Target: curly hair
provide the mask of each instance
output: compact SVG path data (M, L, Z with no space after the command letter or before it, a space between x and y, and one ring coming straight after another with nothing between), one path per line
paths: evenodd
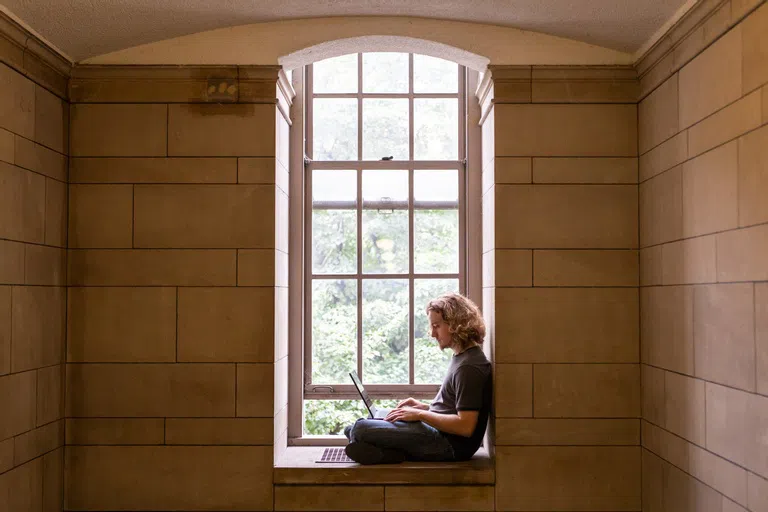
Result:
M455 293L448 293L430 301L426 308L427 315L430 311L439 313L452 331L453 339L462 349L466 349L473 343L481 345L484 341L486 331L483 316L476 304L466 297Z

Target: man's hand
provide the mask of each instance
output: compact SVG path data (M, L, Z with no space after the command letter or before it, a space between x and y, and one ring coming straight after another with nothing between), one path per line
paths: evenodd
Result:
M385 419L390 422L401 421L411 422L420 421L421 410L414 407L402 407L398 406L398 408L391 410Z
M428 410L429 406L413 398L408 398L398 403L397 407L398 409L406 407L410 407L423 410Z

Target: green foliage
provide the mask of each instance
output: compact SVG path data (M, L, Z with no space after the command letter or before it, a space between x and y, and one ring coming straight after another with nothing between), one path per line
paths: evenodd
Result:
M363 366L362 378L366 384L408 384L409 307L414 307L414 338L415 384L439 384L447 367L451 351L441 352L431 337L425 309L430 299L449 291L458 291L458 281L454 279L418 279L414 281L414 303L409 305L408 281L401 279L364 279L362 292ZM355 279L314 279L312 286L312 382L316 384L348 383L348 371L357 368L357 283ZM356 211L313 210L313 270L317 275L355 272L357 263L357 242ZM407 272L408 252L407 212L383 212L365 209L362 244L364 273L376 272L381 274ZM415 264L420 272L449 273L458 272L458 214L456 210L422 210L415 212ZM364 414L361 401L307 401L305 428L307 433L321 434L338 433L345 426Z
M421 279L414 282L414 316L415 322L414 331L415 384L437 384L441 383L447 368L451 355L451 350L440 351L435 340L431 338L429 324L425 309L430 300L446 292L459 292L458 279Z
M363 378L366 383L408 383L408 299L407 280L364 280L363 327L364 331ZM356 348L356 284L354 280L314 280L313 288L313 382L330 384L349 383L348 371L357 367ZM420 279L414 283L414 341L415 383L420 384L440 384L444 375L451 355L450 350L440 352L435 340L431 338L425 308L428 300L447 291L458 290L458 282L454 279ZM362 400L306 400L305 405L305 434L330 435L342 432L343 427L366 415ZM395 407L397 400L377 403L380 407Z
M409 108L408 99L376 99L363 99L363 131L362 136L364 160L378 160L386 156L391 156L396 160L409 160L409 154Z
M313 247L313 273L354 273L356 268L357 256L356 227L357 223L357 213L353 210L316 210L313 213L312 227Z
M337 98L318 98L313 100L313 160L356 160L358 156L357 123L358 109L357 99Z
M305 427L304 431L305 435L341 435L345 426L353 424L356 420L367 416L363 402L359 400L304 400L304 407Z
M414 102L414 159L419 160L458 160L458 101L452 98L430 99L416 98Z
M363 225L362 233L363 255L363 272L368 273L408 273L408 212L404 210L389 211L383 210L364 210L362 215Z
M352 424L359 418L365 418L369 416L362 400L305 400L304 404L305 424L305 435L342 435L344 427ZM376 402L376 406L382 408L394 408L399 400L382 400Z
M314 280L312 288L313 309L312 314L312 339L313 343L312 366L312 382L318 384L334 384L347 381L349 371L357 367L357 284L355 280Z
M458 273L459 267L459 249L458 244L459 218L457 210L418 210L414 212L415 258L415 271L419 273Z

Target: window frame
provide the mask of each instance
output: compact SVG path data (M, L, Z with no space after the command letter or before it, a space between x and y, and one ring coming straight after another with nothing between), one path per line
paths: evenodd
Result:
M405 274L363 274L361 264L361 248L358 247L358 266L356 274L344 274L343 279L355 279L358 283L358 312L363 310L360 303L362 292L361 285L364 280L378 277L409 279L409 300L413 303L413 280L422 277L459 279L459 291L467 294L480 304L480 234L467 232L468 219L474 219L474 226L479 226L480 182L479 171L474 181L468 172L467 155L479 164L480 139L478 126L470 126L476 107L467 94L468 84L478 83L478 74L457 63L458 93L414 93L413 53L409 53L409 92L398 94L364 93L362 86L362 57L364 52L358 52L358 89L356 93L342 94L313 94L311 89L312 63L294 73L294 87L300 90L302 102L293 105L296 110L301 109L300 122L293 124L298 128L292 135L294 162L302 164L301 180L292 172L292 179L301 183L292 185L292 196L302 198L292 208L292 219L301 218L300 227L294 222L291 231L293 237L301 239L292 244L292 319L300 320L300 328L292 321L290 376L301 375L301 379L292 376L289 404L289 444L305 444L310 436L303 436L303 408L305 399L357 399L358 395L351 383L331 386L311 383L311 296L312 279L311 238L312 205L311 184L312 171L324 169L341 170L348 169L357 171L357 236L359 242L362 228L361 217L364 207L362 199L362 170L388 169L407 170L409 177L409 272ZM457 170L459 183L458 213L459 219L459 270L453 274L418 274L414 272L414 212L420 209L414 200L413 179L415 170ZM337 161L314 162L304 155L312 152L312 101L314 97L344 97L357 99L358 134L358 160L341 162ZM364 98L409 98L409 148L410 160L398 161L362 160L362 142L363 102ZM458 161L432 161L414 160L414 100L421 98L458 98ZM409 384L365 384L370 393L378 399L394 398L406 395L429 399L437 392L439 384L414 384L414 307L409 307ZM362 371L361 349L363 333L362 319L358 313L357 354L357 371ZM471 190L477 196L476 201L468 201ZM325 444L334 437L317 440ZM302 253L300 258L293 256L297 249Z

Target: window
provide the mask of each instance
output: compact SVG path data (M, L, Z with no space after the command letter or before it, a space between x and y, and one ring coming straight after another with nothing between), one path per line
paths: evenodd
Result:
M394 400L412 396L430 399L435 395L451 355L439 351L430 336L424 309L429 299L444 292L465 290L464 196L465 182L465 69L455 63L413 53L358 53L320 61L308 67L306 75L306 143L305 206L304 435L339 434L343 426L366 414L347 373L355 369L373 397Z

